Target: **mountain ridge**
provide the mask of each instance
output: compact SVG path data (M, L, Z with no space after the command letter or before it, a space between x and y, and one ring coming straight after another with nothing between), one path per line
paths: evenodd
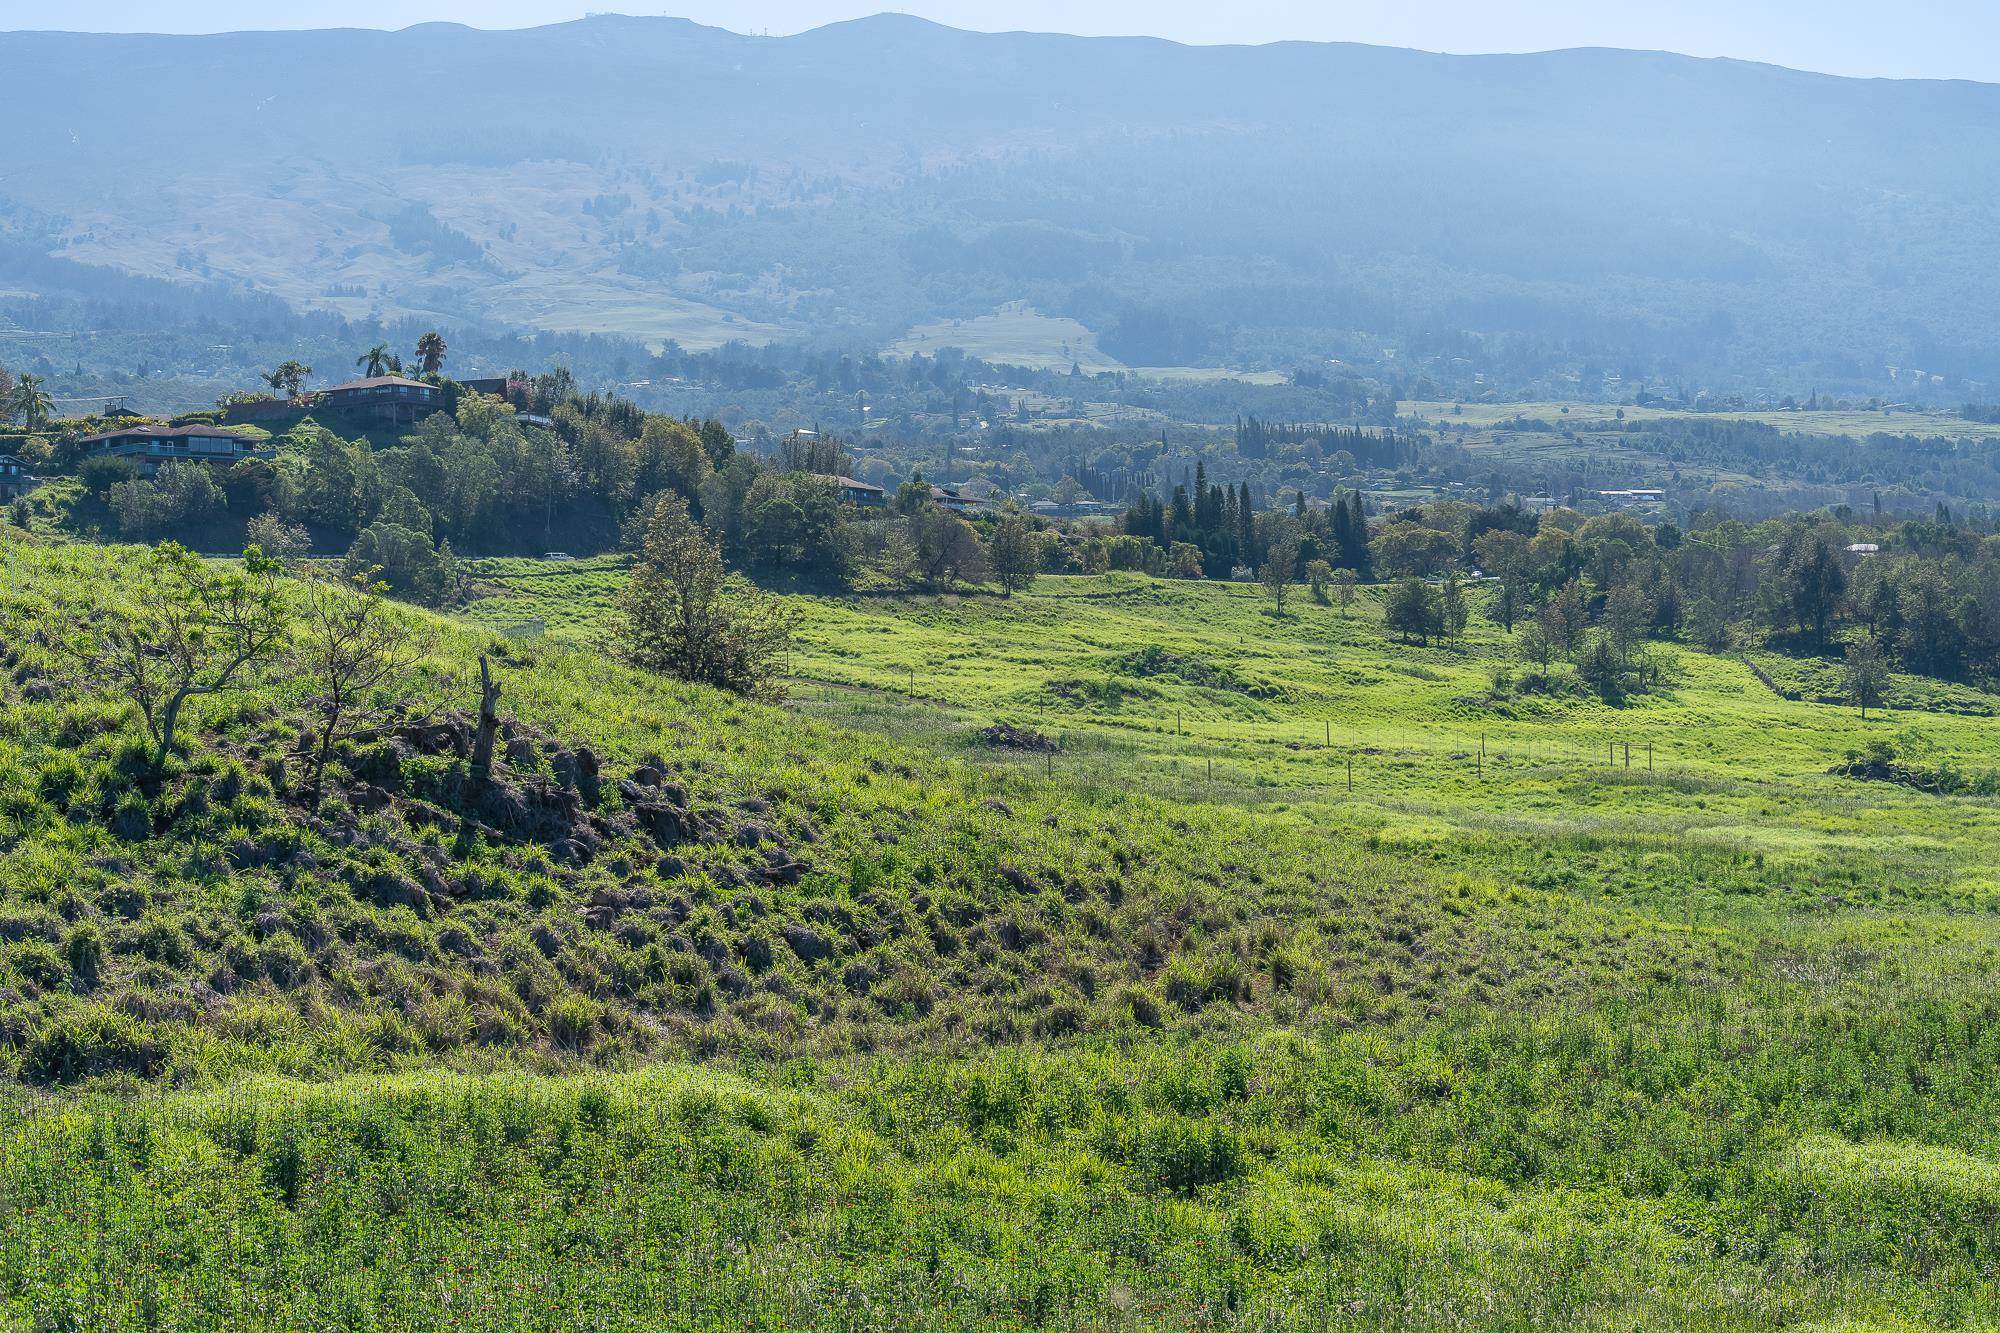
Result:
M441 311L512 327L564 327L710 345L744 333L880 349L921 324L987 315L1016 302L1089 326L1126 364L1282 367L1409 337L1568 339L1583 358L1679 377L1778 372L1800 383L1857 382L1895 363L1976 378L2000 373L2000 348L1982 314L2000 295L2000 162L1975 148L2000 132L2000 86L1965 81L1857 79L1742 61L1608 48L1471 56L1331 42L1205 48L1152 39L970 31L880 14L785 37L754 37L679 19L605 16L495 32L453 25L188 36L0 33L0 73L17 92L16 134L0 147L0 195L58 221L28 238L63 256L156 277L219 279L351 315ZM411 211L400 228L381 216L387 199Z

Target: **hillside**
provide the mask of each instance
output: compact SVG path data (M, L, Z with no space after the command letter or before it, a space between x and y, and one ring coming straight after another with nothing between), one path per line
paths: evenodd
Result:
M490 565L475 622L570 608L538 639L400 612L436 637L386 729L344 748L323 801L303 800L293 745L309 699L281 661L251 689L198 706L162 779L149 779L133 710L78 683L53 647L69 627L159 586L137 549L26 544L0 627L0 904L10 1124L0 1143L0 1264L9 1319L83 1327L456 1322L875 1327L1557 1324L1756 1326L1834 1316L1941 1321L1992 1309L1994 802L1827 775L1825 761L1870 734L1947 757L1979 754L1973 697L1902 679L1893 719L1858 730L1847 711L1779 698L1735 662L1679 650L1675 684L1622 710L1562 695L1512 714L1471 702L1505 647L1490 627L1455 648L1407 649L1383 635L1374 597L1272 617L1252 589L1133 578L1046 579L1015 600L813 601L793 707L746 704L637 675L596 652L591 619L620 574L606 563ZM491 786L467 773L462 717L478 652L497 667L508 742ZM992 751L974 735L994 719L1059 738L1058 752ZM1654 770L1594 758L1605 736L1657 746Z
M1827 774L1844 747L1884 733L1911 752L1977 759L1976 699L1905 679L1888 721L1778 697L1735 662L1680 651L1671 686L1622 710L1560 694L1511 712L1477 702L1503 643L1491 628L1452 648L1406 649L1382 634L1374 598L1272 618L1250 588L1053 578L1013 601L814 602L795 707L745 705L607 665L580 619L532 641L441 622L402 721L345 753L324 802L305 802L286 756L304 701L284 672L199 712L163 781L145 779L130 710L74 686L48 653L60 627L150 586L136 551L34 545L16 553L32 596L7 604L1 883L14 1121L0 1148L0 1248L12 1308L92 1327L235 1320L396 1324L446 1299L475 1326L653 1313L669 1325L1283 1324L1590 1323L1751 1326L1840 1314L1942 1320L1991 1308L1994 802ZM477 651L498 665L511 741L491 789L467 776L457 718ZM517 593L588 607L612 572L584 565ZM995 718L1058 737L1059 752L990 752L972 733ZM1623 741L1655 746L1654 767L1623 765Z
M1329 355L1391 370L1394 350L1499 369L1547 354L1576 372L1681 375L1893 394L1934 390L1953 403L2000 372L1985 314L2000 291L1993 162L1974 150L2000 123L2000 89L1975 84L1845 80L1734 62L1599 49L1472 59L1337 44L1197 49L1148 40L967 33L890 15L770 40L672 20L605 17L513 33L451 27L179 37L0 34L0 75L15 93L0 163L9 202L6 285L33 291L90 285L81 264L236 285L347 313L611 332L698 345L783 338L930 346L958 320L981 352L1018 345L1024 310L1044 329L1085 329L1098 365L1281 369ZM1059 336L1015 353L1040 365L1061 357Z

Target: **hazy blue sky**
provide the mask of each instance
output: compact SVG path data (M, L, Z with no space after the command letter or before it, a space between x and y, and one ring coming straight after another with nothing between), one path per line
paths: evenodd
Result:
M739 31L784 33L895 7L962 27L1105 33L1145 33L1191 42L1261 42L1285 39L1347 40L1452 51L1517 51L1581 45L1605 45L1735 56L1845 74L2000 79L2000 4L1993 0L1916 0L1893 6L1874 0L1539 0L1501 4L1490 0L1180 0L822 0L687 0L663 9L655 0L342 0L0 0L0 27L195 32L248 28L349 26L398 27L434 18L490 27L516 27L575 18L595 8L634 13L674 13Z

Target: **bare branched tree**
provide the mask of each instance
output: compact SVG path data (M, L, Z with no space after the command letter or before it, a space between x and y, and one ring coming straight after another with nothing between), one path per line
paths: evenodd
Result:
M413 668L429 649L429 640L384 602L382 585L330 576L305 580L300 598L299 629L293 640L291 659L297 673L312 691L310 706L314 722L310 745L306 751L310 795L316 803L322 792L325 772L336 744L379 722Z

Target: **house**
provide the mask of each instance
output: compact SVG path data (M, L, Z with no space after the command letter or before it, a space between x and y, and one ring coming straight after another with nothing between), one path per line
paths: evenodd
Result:
M507 396L510 381L507 376L464 379L458 381L461 386L468 391L488 396L503 398Z
M1599 498L1609 502L1619 509L1627 509L1649 504L1657 504L1664 501L1665 491L1658 489L1625 489L1621 490L1602 490L1598 492Z
M951 513L962 514L978 511L986 506L982 501L965 495L956 488L930 485L931 499L940 507Z
M815 480L834 486L842 500L864 508L881 507L886 504L886 493L883 487L871 484L848 476L813 474Z
M271 458L276 452L264 441L216 426L202 425L171 426L157 422L149 422L89 436L78 441L93 457L123 457L135 459L144 475L152 475L164 461L198 461L228 464L247 458Z
M328 410L368 416L387 422L413 423L446 408L445 394L438 386L394 375L387 375L353 380L321 392L317 397L317 406Z
M1043 517L1092 517L1117 514L1121 512L1118 506L1091 499L1082 499L1068 502L1049 500L1035 502L1029 506L1029 513Z
M0 500L12 500L20 497L39 484L38 479L27 472L24 464L17 458L11 455L0 454Z
M1860 542L1845 545L1844 551L1849 554L1860 556L1868 556L1878 554L1881 548L1878 543Z

